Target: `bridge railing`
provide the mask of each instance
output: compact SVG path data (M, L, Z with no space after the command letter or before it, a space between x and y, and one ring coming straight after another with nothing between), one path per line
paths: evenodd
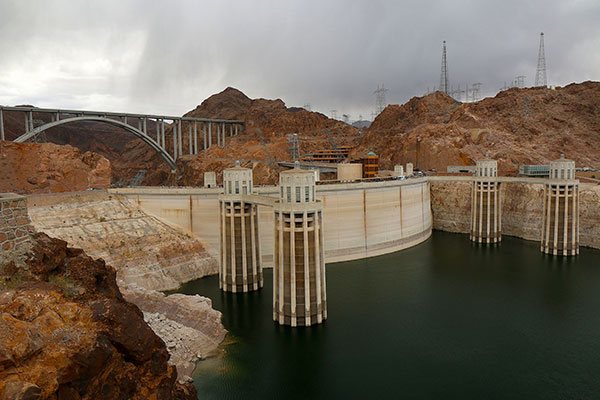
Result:
M104 120L108 122L117 121L128 126L133 131L147 137L167 153L171 153L174 160L184 154L197 155L201 149L206 149L215 143L220 147L225 147L227 136L237 136L242 132L244 124L242 120L213 119L203 118L181 117L164 115L128 113L82 110L37 108L33 107L13 107L0 105L0 140L5 140L4 112L21 112L24 116L24 133L14 141L18 141L30 132L37 134L44 131L47 124L49 128L60 124L55 123L63 120L66 123L73 121L84 121L86 117L100 122ZM165 121L170 121L170 134L173 140L173 145L170 150L166 142ZM35 126L34 122L39 122L40 114L50 115L50 122L42 121L41 125ZM155 124L154 135L150 136L151 124ZM183 124L187 125L187 134L181 130ZM34 120L34 112L39 119ZM183 137L187 135L187 141Z

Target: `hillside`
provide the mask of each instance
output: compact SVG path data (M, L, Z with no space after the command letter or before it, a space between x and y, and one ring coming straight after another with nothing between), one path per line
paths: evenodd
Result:
M301 155L322 148L331 148L335 145L354 144L360 135L358 130L340 121L328 118L322 114L295 108L287 108L283 100L251 99L237 89L227 88L222 92L209 97L198 106L184 115L186 117L231 119L243 120L245 124L244 132L237 137L226 137L226 148L218 148L215 144L197 156L185 155L178 160L178 176L170 176L167 166L157 156L151 155L148 160L149 172L143 184L151 185L171 184L189 186L202 184L203 171L216 171L219 175L224 168L234 165L236 159L253 161L252 166L255 171L255 184L270 184L276 182L279 170L276 161L289 160L287 134L297 133ZM144 151L143 144L134 146L129 151L133 156ZM184 122L182 129L184 134L183 143L187 141L187 126Z
M439 92L422 97L416 97L403 105L389 105L375 120L361 139L353 154L357 157L371 149L380 155L384 168L392 168L396 164L410 162L417 163L419 168L445 170L447 165L470 165L487 153L493 158L498 160L500 169L506 171L516 170L519 164L542 164L557 158L563 153L575 160L578 166L600 168L600 82L585 82L554 89L539 88L511 89L475 103L460 103ZM419 153L417 156L417 140L419 140Z

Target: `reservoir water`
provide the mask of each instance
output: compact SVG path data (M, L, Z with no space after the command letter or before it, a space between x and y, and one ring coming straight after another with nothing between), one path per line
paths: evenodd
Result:
M539 243L504 236L501 245L483 246L471 243L466 235L435 232L427 242L408 250L375 258L327 265L328 319L323 325L307 328L281 327L272 321L272 269L265 270L265 288L258 292L236 295L219 291L216 275L186 284L179 292L209 296L223 315L223 323L230 333L224 346L225 356L199 363L194 378L201 399L282 399L305 398L339 399L364 398L449 399L600 399L600 251L582 248L579 256L568 258L546 256L539 251Z

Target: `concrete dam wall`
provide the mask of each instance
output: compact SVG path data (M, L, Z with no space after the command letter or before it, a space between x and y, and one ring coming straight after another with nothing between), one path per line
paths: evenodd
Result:
M326 262L338 262L370 257L398 251L421 243L431 235L432 223L429 182L424 178L399 181L322 185L317 186L317 198L323 202L324 247ZM219 247L218 195L222 189L188 188L130 188L110 190L125 196L134 201L145 211L194 233L211 246L207 250L216 257ZM273 209L262 204L259 208L259 223L264 267L273 267L273 238L274 234ZM255 188L259 195L278 197L277 186Z

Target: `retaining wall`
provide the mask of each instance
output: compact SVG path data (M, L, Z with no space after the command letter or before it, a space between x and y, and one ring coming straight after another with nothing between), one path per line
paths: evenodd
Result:
M0 252L3 251L7 252L15 249L25 243L30 242L32 230L28 216L26 198L22 196L12 193L0 194Z

